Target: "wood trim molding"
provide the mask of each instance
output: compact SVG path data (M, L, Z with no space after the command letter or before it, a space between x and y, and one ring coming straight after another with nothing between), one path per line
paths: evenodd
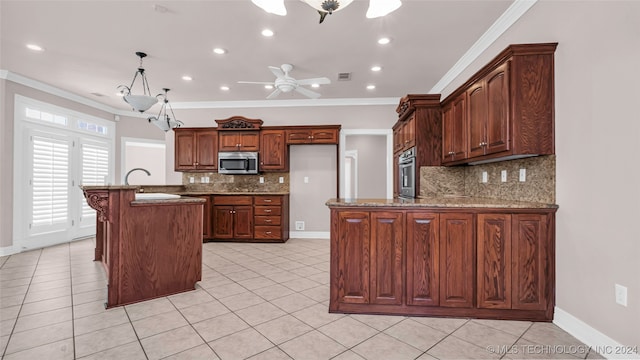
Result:
M83 190L86 199L89 206L97 211L97 221L102 222L106 221L110 221L109 216L109 190L90 190L92 191Z

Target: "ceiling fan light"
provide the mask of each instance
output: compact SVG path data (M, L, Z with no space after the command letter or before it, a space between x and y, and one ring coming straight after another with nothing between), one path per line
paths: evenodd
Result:
M366 14L366 18L375 18L385 16L394 11L398 9L402 4L401 0L370 0L369 7Z
M318 11L330 13L344 9L346 7L354 1L352 0L301 0Z
M263 9L264 11L281 16L285 16L287 13L284 3L284 0L251 0L254 4Z

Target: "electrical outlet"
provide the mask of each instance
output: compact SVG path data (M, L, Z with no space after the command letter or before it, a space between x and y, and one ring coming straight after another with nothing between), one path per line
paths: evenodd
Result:
M261 176L259 178L259 183L263 184L264 182L264 178L265 177Z
M502 170L501 173L501 182L507 182L507 170Z
M519 181L521 182L525 182L526 180L526 168L525 170L524 168L519 170Z
M190 178L189 176L189 183L195 183L195 179L192 175Z
M305 176L303 179L304 184L305 183L309 183L309 177Z
M627 287L617 284L615 284L615 295L616 303L626 307L627 305Z
M299 231L303 231L305 228L305 222L303 221L295 221L295 229Z
M200 179L200 183L205 183L206 181L205 182L205 177L201 177Z
M482 174L482 183L487 183L488 181L488 173L485 171L483 171Z
M210 177L208 176L205 177L205 182L208 183L210 183Z
M280 184L284 183L284 177L280 176L282 177L279 177L279 183L282 183Z

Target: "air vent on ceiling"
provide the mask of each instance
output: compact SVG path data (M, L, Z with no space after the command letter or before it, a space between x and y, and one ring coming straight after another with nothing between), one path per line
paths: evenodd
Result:
M347 72L343 72L345 73L338 73L338 81L347 81L351 80L351 73Z

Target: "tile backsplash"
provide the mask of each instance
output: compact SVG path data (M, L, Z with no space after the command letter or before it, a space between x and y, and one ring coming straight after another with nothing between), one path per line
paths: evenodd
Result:
M214 173L200 172L184 172L182 175L182 184L188 191L241 192L289 192L289 173L266 173L254 175L230 175ZM281 177L283 178L283 183L278 182ZM264 180L264 183L260 183L261 176ZM193 177L194 181L192 184L190 180ZM206 177L210 179L206 183Z
M420 167L420 197L451 195L460 195L512 200L528 201L546 203L555 203L556 164L554 155L548 155L470 166L438 167ZM519 181L519 169L526 169L526 178L524 182ZM501 173L505 169L507 173L507 182L501 182ZM487 172L487 183L482 182L482 172Z

